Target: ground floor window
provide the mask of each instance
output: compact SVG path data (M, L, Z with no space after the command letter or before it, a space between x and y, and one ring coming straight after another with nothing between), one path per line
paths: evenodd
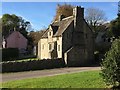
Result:
M44 43L42 46L42 49L44 49Z
M60 45L58 45L58 51L60 51Z
M49 45L49 50L51 50L52 49L52 45L50 43Z

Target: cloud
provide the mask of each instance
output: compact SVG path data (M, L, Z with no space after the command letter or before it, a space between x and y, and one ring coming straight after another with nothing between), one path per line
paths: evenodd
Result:
M110 23L110 21L106 21L102 24L109 23Z
M118 3L111 3L111 6L114 7L118 7Z

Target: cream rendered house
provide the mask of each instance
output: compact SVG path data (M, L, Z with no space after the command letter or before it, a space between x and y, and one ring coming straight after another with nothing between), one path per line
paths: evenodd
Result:
M38 43L38 57L41 59L49 59L62 58L68 66L81 66L86 65L93 61L94 57L94 47L93 32L86 22L84 18L84 9L78 6L73 9L73 15L65 18L64 17L63 15L60 16L58 21L54 21L54 22L50 24L48 28Z

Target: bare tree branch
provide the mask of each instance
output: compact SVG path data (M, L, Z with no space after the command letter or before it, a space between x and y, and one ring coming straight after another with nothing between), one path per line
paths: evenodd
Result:
M92 8L88 8L86 11L86 15L85 18L88 23L92 28L93 26L94 31L95 29L95 27L99 25L104 23L106 20L105 14L104 11L100 10L101 9L90 7Z

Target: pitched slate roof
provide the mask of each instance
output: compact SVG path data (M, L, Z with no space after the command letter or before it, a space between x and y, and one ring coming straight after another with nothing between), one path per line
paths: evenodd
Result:
M66 18L65 18L60 21L56 21L51 24L51 25L53 32L53 36L58 37L56 36L61 36L62 34L72 22L73 20L73 16L71 16ZM49 30L49 28L48 28L45 33L44 33L42 37L45 38L49 37L48 36L48 34L47 34Z
M48 28L44 33L42 37L43 38L47 38L48 36Z
M39 30L41 31L33 32L29 32L28 36L32 38L33 40L34 38L33 44L36 45L37 45L39 40L41 39L43 34L44 34L45 30Z

